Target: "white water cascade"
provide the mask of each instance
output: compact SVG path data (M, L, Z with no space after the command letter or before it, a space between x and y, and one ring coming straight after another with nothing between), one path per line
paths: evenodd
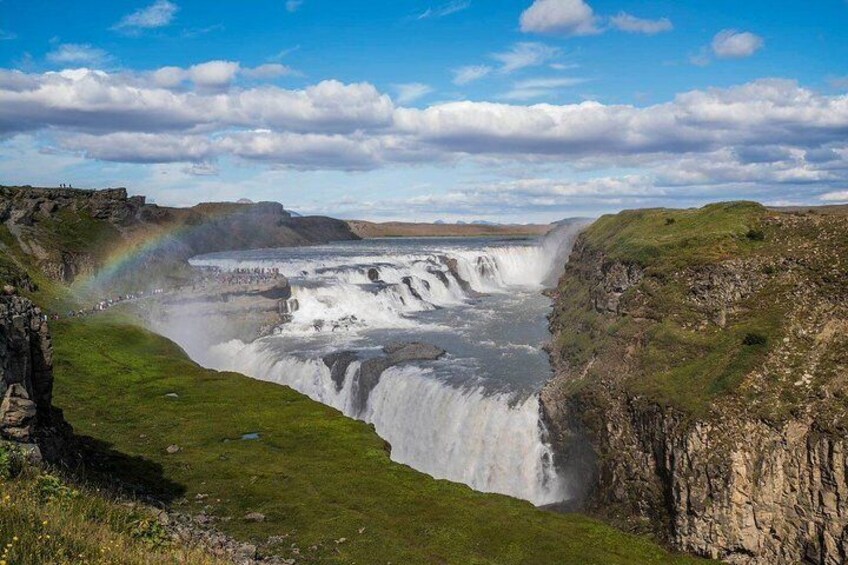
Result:
M392 445L392 458L436 477L465 483L480 491L503 493L543 505L568 499L568 486L556 471L540 413L538 390L550 373L546 357L540 348L546 337L544 319L550 304L539 295L543 286L555 280L564 261L562 249L569 249L577 229L572 227L536 244L501 242L480 247L478 242L381 241L308 248L224 254L195 258L192 264L225 270L277 267L291 280L296 308L289 323L282 326L277 334L248 344L235 339L194 355L202 364L289 386L352 417L373 423L378 434ZM381 354L380 347L394 341L430 342L448 351L441 360L400 364L382 371L363 405L358 375L363 361ZM329 354L343 350L355 352L356 357L336 375L323 359Z

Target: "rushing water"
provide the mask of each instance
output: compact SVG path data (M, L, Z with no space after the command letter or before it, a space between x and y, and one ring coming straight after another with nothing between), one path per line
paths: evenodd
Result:
M551 303L540 291L555 281L577 229L571 227L541 241L514 239L383 239L308 247L211 254L192 259L192 264L223 269L277 267L292 282L294 315L275 335L249 343L236 340L189 353L208 366L241 372L256 378L288 385L350 416L373 423L378 434L391 444L393 459L440 478L466 483L477 490L507 494L541 505L568 499L568 487L555 469L539 411L538 392L551 373L543 346L548 338L546 317ZM422 341L446 349L447 355L436 361L410 363L386 369L363 403L356 389L360 361L379 354L383 345L401 341ZM334 379L322 357L341 350L355 350L360 358Z

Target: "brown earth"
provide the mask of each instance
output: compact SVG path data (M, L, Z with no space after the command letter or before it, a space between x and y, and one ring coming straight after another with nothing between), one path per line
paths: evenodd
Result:
M502 225L450 224L393 222L377 223L366 221L353 220L346 222L353 232L361 238L366 239L385 237L459 237L544 235L553 228L553 224Z

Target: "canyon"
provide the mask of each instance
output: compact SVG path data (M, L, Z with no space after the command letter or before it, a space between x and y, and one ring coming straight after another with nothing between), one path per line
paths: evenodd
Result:
M407 242L396 249L359 241L350 224L327 218L295 218L279 204L203 204L187 210L158 207L121 189L82 191L2 187L2 277L9 290L0 298L4 372L1 434L50 460L71 431L52 403L52 343L45 316L68 299L55 289L83 288L89 295L134 286L180 285L181 291L145 304L146 319L206 365L289 386L376 427L393 459L448 479L558 507L576 508L626 530L651 536L676 550L733 563L843 563L848 553L846 461L848 328L848 217L841 208L773 210L754 203L723 203L690 210L636 210L603 217L553 247L502 242L483 251L470 241ZM481 349L516 345L535 350L517 362L529 368L547 355L554 370L513 397L482 387L451 381ZM490 345L437 328L473 316L476 308L516 319L530 311L549 315L550 343L540 350L544 338ZM273 282L191 289L194 269L244 269L289 268ZM455 418L459 432L448 439L419 433L438 426L423 417L410 418L423 403ZM475 434L480 428L495 433L503 453L484 449ZM491 473L486 469L506 456L524 470ZM185 339L199 328L216 328L201 345ZM440 451L471 454L469 459L438 460ZM130 249L133 261L113 261ZM506 363L503 375L522 373ZM167 319L186 322L177 329Z

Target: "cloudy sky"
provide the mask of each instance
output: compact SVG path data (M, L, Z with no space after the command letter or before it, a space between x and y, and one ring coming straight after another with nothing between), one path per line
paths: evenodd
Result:
M46 1L0 0L0 184L55 185L63 181L77 187L126 186L163 204L187 205L206 200L276 200L297 211L363 219L541 221L648 206L690 206L716 200L753 199L772 204L824 204L848 201L848 0L652 0L251 0Z

